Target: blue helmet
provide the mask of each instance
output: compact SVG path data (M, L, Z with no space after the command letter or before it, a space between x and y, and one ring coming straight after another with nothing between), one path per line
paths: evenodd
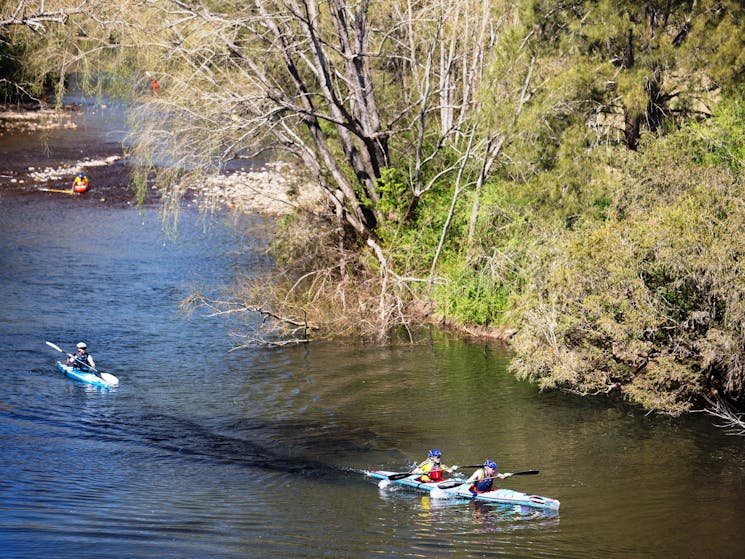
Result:
M442 452L440 450L436 449L433 449L428 452L428 457L431 458L436 457L440 457L442 456Z
M487 459L484 463L484 467L486 467L490 468L494 470L497 470L498 468L497 464L494 461L490 460Z
M78 173L78 177L82 178L84 177L84 173L83 172L79 172L81 173Z

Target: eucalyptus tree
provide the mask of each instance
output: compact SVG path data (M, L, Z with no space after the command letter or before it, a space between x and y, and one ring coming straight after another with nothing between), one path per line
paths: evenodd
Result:
M0 7L0 90L4 89L13 97L26 97L33 98L38 92L39 88L32 83L27 83L24 76L22 59L26 41L17 39L23 36L23 32L17 33L17 28L37 36L44 36L50 28L64 26L71 16L81 13L82 9L79 3L75 5L61 5L48 6L43 2L28 0L9 0Z
M493 2L443 0L427 1L257 0L253 2L185 2L174 0L145 5L150 13L137 43L161 47L150 70L158 73L166 85L156 103L169 111L168 126L156 117L140 145L154 152L167 149L193 161L218 164L235 157L255 157L267 150L279 150L300 162L323 188L339 225L350 229L373 250L384 269L386 260L376 230L387 219L380 207L380 181L386 169L397 168L403 172L407 210L401 218L415 216L418 201L437 185L452 180L463 161L470 116L474 113L480 74L495 37L493 21L498 6Z
M585 100L594 104L588 109L589 121L604 141L620 141L632 150L637 148L641 130L659 131L668 123L680 122L691 117L710 115L722 86L742 77L745 67L745 39L741 27L745 11L742 2L734 0L689 0L674 2L668 0L622 1L600 0L571 0L556 2L537 0L530 3L530 11L537 24L536 31L545 45L572 61L572 72L594 76L593 84Z

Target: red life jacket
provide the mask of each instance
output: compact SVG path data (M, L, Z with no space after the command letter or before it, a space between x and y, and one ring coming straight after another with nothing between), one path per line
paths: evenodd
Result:
M79 178L81 177L76 177L73 184L73 188L74 192L79 193L83 193L88 190L89 182L87 177Z
M439 466L436 466L426 474L430 479L433 482L437 482L442 481L442 477L443 471Z

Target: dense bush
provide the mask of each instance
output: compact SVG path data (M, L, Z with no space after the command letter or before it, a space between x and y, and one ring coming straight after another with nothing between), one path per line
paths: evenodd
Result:
M688 409L700 396L717 391L733 399L742 398L745 376L745 278L742 267L745 256L745 187L741 174L742 130L745 125L745 111L734 101L706 125L692 125L663 138L650 137L624 170L624 178L613 193L607 221L585 221L581 226L535 243L529 254L528 282L521 296L517 313L522 328L515 341L517 357L512 365L520 376L538 381L542 387L566 386L587 394L619 387L624 395L650 409L674 413Z

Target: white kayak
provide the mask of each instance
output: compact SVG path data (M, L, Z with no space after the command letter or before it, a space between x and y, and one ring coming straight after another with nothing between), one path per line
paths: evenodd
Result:
M474 494L469 490L470 484L461 483L449 488L455 481L433 482L420 482L418 474L405 477L401 479L389 479L390 476L398 477L395 472L380 470L366 471L365 474L373 479L384 480L392 484L412 488L420 491L429 492L433 498L461 498L494 503L524 506L541 509L557 511L561 503L555 499L521 492L509 489L499 488L487 492Z

